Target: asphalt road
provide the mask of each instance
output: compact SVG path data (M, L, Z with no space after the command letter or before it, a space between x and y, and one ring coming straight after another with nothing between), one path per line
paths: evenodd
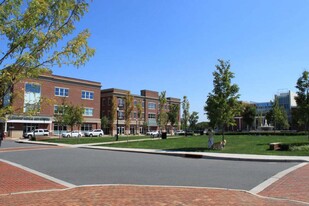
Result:
M85 149L71 148L54 148L54 149L8 152L0 153L0 159L7 160L41 172L48 175L70 183L76 185L109 184L127 184L150 185L212 187L250 190L262 182L279 172L297 164L293 163L239 161L185 158L181 157L159 155L109 151ZM19 146L27 146L24 144L19 144Z

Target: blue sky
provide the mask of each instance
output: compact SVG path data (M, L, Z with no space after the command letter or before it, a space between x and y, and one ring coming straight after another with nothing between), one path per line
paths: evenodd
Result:
M70 67L53 68L54 74L102 82L102 88L115 88L131 90L132 94L139 94L141 89L146 89L158 91L167 91L167 96L181 98L186 94L190 103L190 112L197 111L201 121L207 120L203 110L208 93L213 89L213 72L218 59L230 60L231 70L235 75L234 81L240 88L240 100L260 102L270 101L279 91L290 90L295 91L295 85L302 72L309 67L309 2L304 0L161 0L94 0L90 5L89 11L77 25L77 32L88 28L92 35L88 43L96 49L96 54L85 66L78 69Z

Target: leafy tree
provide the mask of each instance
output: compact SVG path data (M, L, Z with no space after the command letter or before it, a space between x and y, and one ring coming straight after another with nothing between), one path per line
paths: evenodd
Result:
M238 94L239 88L236 84L231 84L231 79L234 78L234 74L230 70L230 65L229 61L219 60L219 65L216 65L216 71L213 72L214 79L213 82L214 88L210 94L209 92L204 109L210 121L210 125L213 127L217 127L221 129L222 133L222 142L224 139L224 133L225 127L231 126L235 125L234 117L240 113L240 104L238 100L240 95Z
M14 84L25 78L34 78L51 68L55 65L60 66L64 64L70 64L78 67L84 64L90 57L94 55L94 50L88 46L87 40L90 35L89 31L85 30L73 36L75 25L88 10L88 3L84 0L31 0L27 1L17 0L2 0L0 3L0 36L1 40L0 59L0 117L3 118L7 114L12 113L11 105L14 99L11 93ZM10 100L10 104L5 104L6 97ZM61 47L57 47L60 43Z
M167 102L166 95L166 91L162 91L159 96L159 102L158 111L157 120L160 130L166 131L164 130L167 128L165 128L168 122L168 115L166 111L164 109Z
M114 124L117 118L117 109L118 105L117 101L117 97L113 96L111 103L111 105L110 118L109 116L110 122L109 120L111 133L113 136L113 132L115 128L115 125ZM118 141L118 136L116 136L116 141ZM116 130L118 129L117 127Z
M295 97L296 102L297 104L297 108L296 110L299 115L297 115L298 117L298 121L299 125L305 125L305 128L307 132L308 138L309 141L309 71L305 71L301 74L303 75L297 80L297 83L296 88L299 90L295 93L297 93L297 97Z
M130 128L130 117L132 110L133 112L134 106L134 102L133 104L134 99L132 95L131 96L130 92L127 92L127 94L124 99L125 103L124 109L124 113L125 123L126 133L129 134Z
M139 100L136 105L137 112L138 122L138 127L140 127L142 118L143 118L142 115L143 109L142 105L142 101L140 100Z
M172 129L174 128L175 124L179 123L178 122L179 110L179 105L177 104L170 104L169 107L169 111L167 113L168 117L168 121L170 122Z
M78 104L77 106L71 105L65 105L63 109L64 109L63 114L63 121L65 125L69 125L71 130L72 131L75 125L79 126L82 124L83 118L84 108L79 106Z
M192 112L192 113L189 117L189 125L191 126L189 126L191 130L194 130L196 128L196 124L197 124L199 118L198 113L199 112L195 112L196 111Z
M107 116L103 116L101 119L101 128L104 129L108 128L110 123L109 124L109 120Z
M182 106L182 111L183 109L182 118L182 128L185 130L187 130L188 126L188 123L190 114L189 112L190 104L187 98L187 96L185 96L183 97Z
M266 119L274 125L274 129L287 129L289 126L287 114L284 108L282 107L280 107L278 98L276 96L272 107L272 108L266 115Z
M200 122L196 124L196 129L199 130L204 130L209 127L209 122Z
M244 104L244 109L242 113L243 120L245 124L246 124L248 129L250 130L252 126L255 119L256 113L256 107L254 105L250 104Z

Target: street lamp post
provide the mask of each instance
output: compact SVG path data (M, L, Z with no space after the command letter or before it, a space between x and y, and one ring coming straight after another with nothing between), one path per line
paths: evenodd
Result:
M117 129L116 127L117 132L116 137L116 141L118 141L119 133L118 129L119 125L118 123L119 117L119 107L117 107Z

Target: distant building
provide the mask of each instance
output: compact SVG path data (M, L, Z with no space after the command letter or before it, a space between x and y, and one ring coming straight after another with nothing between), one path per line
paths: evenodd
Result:
M100 128L100 97L101 83L55 75L48 73L32 79L25 79L15 84L11 92L15 97L12 105L14 110L14 114L6 116L6 121L0 122L0 124L4 124L5 131L8 137L21 138L23 132L28 132L38 128L43 129L48 129L52 134L56 135L60 132L69 129L77 129L84 131ZM55 117L60 107L63 103L82 106L84 109L84 119L80 128L67 128L67 126L58 123ZM10 104L10 102L6 100L6 104ZM30 111L32 111L37 111L34 113Z
M284 108L287 114L289 122L291 123L292 119L292 108L298 107L297 106L297 104L295 98L297 96L296 93L290 92L292 91L286 91L288 92L280 93L277 95L275 95L275 98L278 98L279 106Z
M131 114L130 123L130 134L135 134L142 133L144 134L148 131L154 131L159 130L157 120L159 101L159 93L156 91L145 90L141 90L140 95L131 94L134 99L134 108ZM117 98L117 107L119 108L118 125L118 129L117 126L117 121L113 122L115 129L111 132L109 128L106 128L105 132L114 135L117 133L116 127L117 128L120 135L125 133L124 108L124 99L128 92L131 91L127 90L113 88L107 89L101 90L101 117L105 116L110 119L111 115L112 103L113 96ZM168 111L170 104L175 104L180 105L180 99L177 98L167 97L167 103L164 107L164 111ZM140 100L142 104L142 113L141 122L139 122L138 117L136 105ZM170 132L172 128L168 127L166 132ZM180 121L180 111L179 109L178 121Z

